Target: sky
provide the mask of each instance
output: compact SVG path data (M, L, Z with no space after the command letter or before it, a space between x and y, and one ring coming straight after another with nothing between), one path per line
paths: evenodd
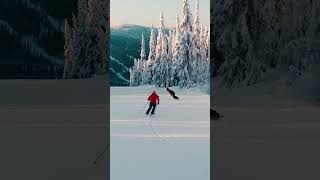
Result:
M116 26L126 24L142 25L143 26L151 27L152 23L156 27L158 27L160 20L160 14L162 10L164 14L165 27L169 28L174 27L177 13L180 17L182 6L182 0L111 0L110 2L111 26ZM210 0L199 0L200 8L200 24L209 27L210 21ZM196 0L189 0L190 6L194 16L195 8Z

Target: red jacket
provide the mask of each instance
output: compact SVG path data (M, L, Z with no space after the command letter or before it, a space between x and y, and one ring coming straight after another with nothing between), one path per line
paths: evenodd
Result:
M160 100L158 95L154 92L149 96L148 100L152 103L157 104L157 100L159 105Z

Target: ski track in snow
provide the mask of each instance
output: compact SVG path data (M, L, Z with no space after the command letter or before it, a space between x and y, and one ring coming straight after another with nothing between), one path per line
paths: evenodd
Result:
M129 68L128 68L121 62L117 59L112 56L110 56L110 60L115 62L124 68L125 70L129 72Z
M44 49L39 46L33 36L21 36L20 38L20 42L30 53L39 57L42 57L49 61L53 64L61 65L63 64L63 60L56 57L52 56L45 51L45 49ZM19 36L19 33L12 28L12 26L6 22L0 19L0 29L3 28L12 36Z
M117 75L118 77L128 83L129 83L129 80L128 80L120 74L115 72L110 66L110 71Z

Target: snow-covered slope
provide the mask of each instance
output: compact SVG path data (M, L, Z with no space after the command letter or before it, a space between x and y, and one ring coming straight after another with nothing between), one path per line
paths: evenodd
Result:
M180 97L180 100L175 100L168 94L164 88L155 88L152 86L144 86L140 87L111 87L110 97L111 141L111 179L117 180L128 179L152 180L175 179L193 180L195 179L208 180L210 172L210 162L209 149L210 144L209 95L194 90L178 89L174 88L176 95ZM148 105L146 100L149 95L155 89L160 97L160 103L156 109L156 115L151 117L145 114Z

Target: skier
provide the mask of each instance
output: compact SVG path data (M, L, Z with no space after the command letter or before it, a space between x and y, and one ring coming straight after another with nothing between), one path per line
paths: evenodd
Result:
M221 118L222 117L224 116L220 115L221 114L216 111L210 108L210 120L217 120Z
M146 113L146 114L150 114L149 113L152 107L151 115L152 113L152 116L155 112L156 105L159 104L160 100L158 95L157 95L155 91L154 90L148 98L148 101L150 101L149 108Z
M178 99L180 98L176 96L174 91L170 89L167 87L166 89L169 93L174 99Z

